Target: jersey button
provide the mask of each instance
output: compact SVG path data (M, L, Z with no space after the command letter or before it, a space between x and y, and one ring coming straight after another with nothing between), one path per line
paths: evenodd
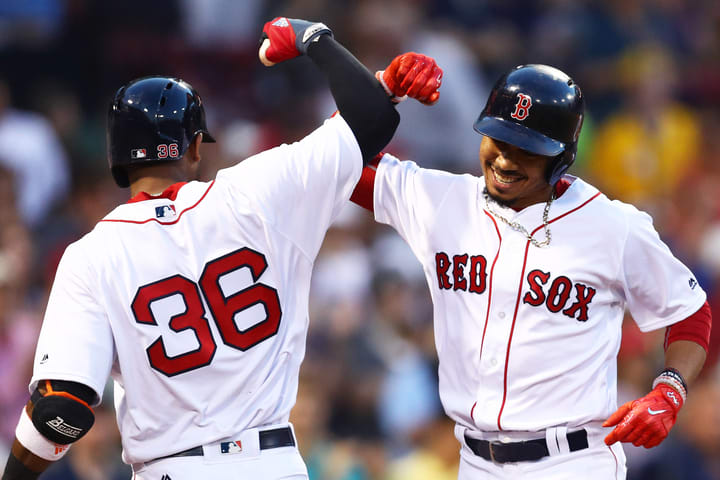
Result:
M490 362L492 366L496 366L498 362L496 358L492 358L490 361Z
M505 313L503 312L499 312L498 315L500 319L505 318Z

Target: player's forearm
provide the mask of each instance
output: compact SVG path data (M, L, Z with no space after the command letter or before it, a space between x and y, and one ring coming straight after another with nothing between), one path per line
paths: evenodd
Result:
M704 348L695 342L686 340L679 340L668 345L665 354L665 367L674 369L679 371L688 386L698 376L704 364L706 357L706 353Z
M35 480L52 462L44 459L34 454L26 448L15 439L3 473L2 480Z
M373 158L391 139L399 122L399 116L387 94L375 78L350 52L328 35L322 35L318 41L311 44L308 49L308 55L327 76L331 92L336 102L339 111L354 133L366 162Z

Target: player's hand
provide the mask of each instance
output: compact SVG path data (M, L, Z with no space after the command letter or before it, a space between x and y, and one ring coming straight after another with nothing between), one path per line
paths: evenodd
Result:
M677 390L666 384L660 382L650 393L639 399L624 404L603 423L603 427L617 426L605 439L605 444L610 445L618 441L623 442L630 442L634 445L649 448L656 446L664 440L675 423L677 414L684 402L682 396Z
M259 58L264 65L269 66L307 53L307 49L310 43L317 41L320 35L327 34L332 36L332 31L322 23L315 23L302 20L283 17L277 17L264 25L259 52Z
M383 86L388 94L396 103L404 100L408 97L414 98L427 105L431 105L437 102L440 94L439 89L441 85L443 72L433 58L413 52L409 52L396 57L385 70L376 72L376 77Z

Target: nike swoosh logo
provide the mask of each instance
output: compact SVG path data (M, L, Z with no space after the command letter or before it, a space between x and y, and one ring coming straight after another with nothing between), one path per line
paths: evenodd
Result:
M648 407L648 413L651 415L656 415L662 413L667 411L665 410L659 410L655 411Z

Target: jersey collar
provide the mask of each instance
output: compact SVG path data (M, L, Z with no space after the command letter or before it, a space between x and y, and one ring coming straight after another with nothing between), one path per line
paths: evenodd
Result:
M134 203L148 200L159 199L164 198L173 201L175 200L178 194L180 188L188 182L179 182L172 185L167 188L161 193L157 195L152 195L145 192L140 192L131 198L127 203Z

